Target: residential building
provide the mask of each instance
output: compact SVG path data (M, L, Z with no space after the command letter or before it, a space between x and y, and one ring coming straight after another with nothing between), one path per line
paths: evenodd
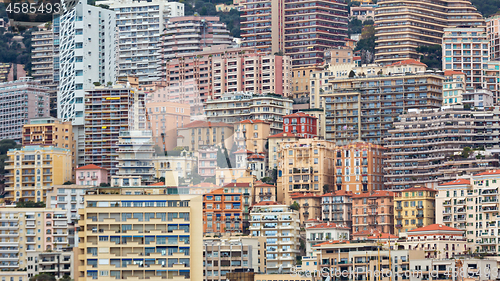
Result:
M100 191L89 193L85 196L86 208L80 210L81 219L79 225L81 229L79 233L80 243L78 249L78 257L80 266L78 267L79 281L87 280L87 278L110 278L125 279L135 278L140 280L154 278L173 279L202 280L203 253L202 226L202 201L200 196L182 195L171 195L167 187L153 187L119 188L108 188ZM108 263L98 262L100 260L109 260Z
M328 222L348 227L350 229L352 229L352 197L354 193L342 190L332 192L322 195L321 207L322 213L322 220Z
M316 117L307 114L303 112L297 112L283 117L283 128L284 126L283 132L287 133L290 132L294 134L298 134L300 136L304 138L313 138L318 136L318 121Z
M489 42L490 50L490 59L495 61L500 59L500 16L495 14L486 19L486 29Z
M46 192L54 185L62 184L72 180L72 160L71 151L67 149L50 146L46 147L36 146L26 146L19 149L10 149L7 153L8 160L4 161L9 165L5 166L6 171L5 178L5 198L11 201L28 200L36 202L46 201Z
M298 192L290 194L290 199L293 204L297 203L299 206L299 217L301 226L305 225L305 222L310 219L321 219L321 205L322 199L321 195L313 193L309 193L305 192L301 193Z
M197 53L203 51L204 47L208 47L214 45L228 45L232 44L232 38L229 31L224 23L220 22L220 18L216 16L198 16L189 16L173 17L169 18L165 26L164 34L161 39L161 58L163 62L184 54L193 53Z
M78 168L76 170L77 184L84 186L99 186L102 184L109 184L109 174L108 170L93 164L89 164Z
M265 183L257 182L254 185L254 190L253 194L254 196L253 200L254 204L264 201L276 201L276 186L274 185L269 184Z
M474 109L483 110L494 105L495 98L494 93L489 90L483 89L474 89L469 88L467 92L463 93L462 103L465 108L469 108Z
M0 112L0 125L2 129L0 133L0 139L12 139L21 144L23 137L22 130L23 125L27 124L30 119L34 118L49 117L49 112L50 108L49 103L50 98L48 93L49 89L41 85L40 82L25 77L18 80L10 82L0 83L0 93L3 97L0 101L0 108L4 109Z
M326 121L326 117L324 108L309 108L307 109L303 109L299 110L301 111L308 115L315 117L317 120L317 134L319 138L324 139L325 135L325 129L326 129L325 125Z
M19 79L19 78L26 77L26 72L24 69L25 66L21 64L9 63L0 63L0 82L6 82L15 81Z
M233 192L226 193L222 187L211 191L208 193L203 195L203 234L219 234L228 233L235 234L243 232L243 193Z
M300 229L299 224L300 223L298 213L292 210L286 205L281 205L275 202L269 201L264 201L254 205L250 213L250 225L249 229L252 236L256 236L265 237L266 249L266 268L268 274L281 272L284 273L290 273L292 268L295 264L297 254L299 254L299 233Z
M234 124L234 130L235 134L233 134L234 142L238 149L243 149L256 153L263 152L267 151L266 145L267 145L270 134L270 122L263 121L258 119L256 120L249 119L238 122Z
M344 41L347 37L348 12L346 3L339 1L325 3L321 2L309 4L304 3L267 0L263 2L246 1L244 6L241 26L242 46L247 47L253 47L261 51L272 52L283 52L292 58L294 66L312 65L322 63L325 49L344 45ZM309 26L315 24L320 25L313 31L304 29L304 26ZM304 18L299 14L312 14L311 18ZM305 35L304 32L311 32ZM258 19L259 23L255 23Z
M409 9L404 5L394 7L391 1L386 0L376 2L378 6L375 10L376 51L375 58L375 62L381 64L388 64L405 59L420 59L420 56L416 50L419 46L441 45L445 27L464 26L478 27L486 25L481 15L472 4L468 1L457 3L446 0L435 0L419 3L419 9ZM415 37L412 34L420 34Z
M181 128L190 123L190 110L189 105L167 101L164 87L163 89L148 94L148 100L146 101L147 117L147 128L152 131L154 144L166 151L173 150L177 145L177 129Z
M216 168L216 183L218 186L230 183L245 182L249 183L254 181L254 177L250 175L250 173L245 165L245 167L238 168L236 165L236 168Z
M432 224L427 226L411 230L408 231L406 241L397 242L406 249L411 249L425 251L425 259L451 259L456 258L457 255L462 255L466 254L469 247L464 237L464 232L465 231L437 224Z
M208 47L194 54L179 55L165 62L165 69L160 69L166 78L166 90L169 101L187 104L191 105L191 115L198 115L203 114L203 104L211 98L216 100L226 93L243 92L252 92L256 94L276 94L282 96L290 96L292 83L291 61L289 57L277 55L267 52L257 53L255 49L247 48L231 48L226 45Z
M279 134L275 134L268 137L268 165L269 169L277 169L279 160L278 158L280 147L280 145L286 142L294 143L300 139L298 135L290 133L277 133Z
M61 278L66 275L73 279L75 278L74 273L74 264L75 266L74 252L70 251L63 252L37 252L28 254L27 269L28 276L32 277L42 273L50 274L57 278Z
M493 126L498 123L496 109L479 112L468 110L459 105L448 108L420 110L414 110L402 115L393 124L393 128L387 132L391 135L384 139L387 144L385 175L385 184L387 188L395 190L409 188L416 184L432 188L437 184L456 179L457 175L491 169L499 166L498 159L492 156L491 149L497 149L498 143L494 140L499 131L492 129L486 129L485 126ZM465 146L474 149L482 147L487 151L464 151Z
M320 71L325 70L325 66L334 65L344 64L348 64L354 63L354 57L353 48L348 46L348 40L351 40L347 38L345 39L346 43L346 46L340 46L332 48L326 50L324 54L324 64L326 64L317 70ZM310 75L312 73L309 73L309 77Z
M85 165L92 164L98 165L108 170L111 176L115 175L118 170L117 164L119 135L120 131L128 131L134 129L136 94L135 89L120 85L112 87L95 87L94 89L86 91L85 100L85 118L87 121L84 127L85 138L84 161Z
M54 185L47 193L47 199L46 204L47 208L57 209L61 209L66 212L67 221L70 224L79 220L78 210L85 207L84 196L87 190L94 188L94 187L87 185L81 185L74 184L70 185ZM78 245L78 237L75 238L75 234L74 229L68 229L68 239L70 245Z
M334 240L343 241L349 241L350 237L350 228L342 225L338 225L334 223L326 222L327 223L322 223L312 226L306 228L306 256L312 256L313 246L328 241Z
M209 177L213 177L216 175L215 170L218 165L217 164L217 157L218 147L216 146L208 146L204 147L201 147L198 152L198 171L197 171L199 175L205 178Z
M31 278L26 271L0 271L0 278L2 278L2 280L10 280L27 281ZM3 18L1 21L0 19L0 23L3 23Z
M220 186L215 184L205 182L201 182L201 183L194 185L190 185L188 186L189 190L189 194L194 195L202 195L210 192L215 189L220 188Z
M248 231L250 217L249 215L251 207L253 203L254 193L255 192L254 187L254 178L252 177L247 176L238 178L234 181L227 183L223 185L224 193L238 193L242 195L242 211L243 219L242 217L243 229L244 233L246 234L250 233Z
M97 1L96 5L102 4L107 5L116 13L117 43L116 49L117 51L117 76L124 76L130 75L138 77L140 85L146 85L151 84L160 78L158 71L160 59L161 39L165 25L169 18L174 17L184 16L184 4L177 2L169 2L160 0L148 1L118 0L110 1ZM145 21L143 17L147 17Z
M394 233L397 234L430 225L435 224L435 201L437 190L424 187L415 187L395 192L394 205L394 215L395 229Z
M390 234L394 232L394 193L389 191L374 191L352 195L352 214L353 232L358 232L366 230L370 231L375 230L384 233L388 233Z
M324 193L325 186L334 188L334 168L335 146L332 142L314 139L299 139L299 141L282 143L279 150L279 159L277 177L277 187L278 201L288 205L292 204L291 194L298 192L305 192L314 194L319 196Z
M446 70L444 73L445 78L443 81L443 106L451 105L460 104L462 103L463 95L465 94L466 88L465 82L466 80L466 74L462 72L453 70Z
M172 170L176 172L179 178L189 178L192 174L193 170L197 163L197 159L193 155L193 153L188 151L184 150L177 156L173 155L163 156L156 156L152 159L156 178L166 177L169 173L168 171Z
M456 275L463 275L465 279L473 279L483 281L490 280L492 275L496 275L498 271L498 266L495 260L491 259L472 258L461 259L411 259L409 269L415 272L416 268L420 272L419 276L410 279L417 281L425 280L431 278L435 280L440 279L448 278L444 272L448 272L451 280L456 281L461 280L463 277L453 277ZM489 276L482 275L480 272L490 272Z
M151 140L151 131L130 130L130 131L119 131L118 149L115 151L119 154L117 158L118 162L117 166L118 170L113 178L125 178L130 176L139 177L143 186L148 185L153 183L155 174L153 162L152 163L154 149L153 148L154 143Z
M258 180L260 180L265 177L268 173L268 169L266 161L266 153L264 152L259 152L261 153L256 153L252 155L247 158L248 165L247 168L252 176L253 176Z
M464 72L466 76L465 84L466 88L481 89L486 89L494 92L495 102L498 97L498 87L496 78L500 71L497 67L496 71L485 71L490 66L490 40L487 36L485 26L472 28L470 27L461 27L445 28L444 31L442 46L443 60L443 70L452 70Z
M194 121L177 130L177 146L183 147L189 151L194 152L197 156L200 147L211 145L223 146L230 150L233 144L233 139L232 137L234 129L233 125L231 124L220 122Z
M320 95L324 102L326 118L326 132L325 139L331 140L340 145L349 143L355 140L361 140L376 144L383 144L383 138L388 135L388 131L392 126L393 119L411 108L438 108L442 106L442 86L443 76L432 73L423 74L411 75L372 76L330 80L329 90Z
M307 99L310 94L310 74L313 72L320 71L324 69L324 67L320 65L307 65L303 66L298 66L293 68L292 73L292 83L291 87L292 97L295 99Z
M31 50L32 76L34 80L40 81L41 84L50 89L49 93L50 95L50 109L57 109L57 84L54 76L59 76L57 51L53 50L59 45L54 43L54 31L51 29L44 29L42 30L32 32L31 39L32 48ZM17 75L19 77L25 77L26 75L23 76ZM57 65L53 65L55 61Z
M375 4L362 4L361 6L355 7L356 6L351 7L350 12L350 19L355 18L363 22L366 20L374 20L375 16L375 8L378 6Z
M475 205L472 187L470 178L460 178L458 179L440 184L437 188L437 192L435 200L436 202L436 224L437 224L466 231L468 224L467 213L470 208ZM474 237L471 237L470 233L466 232L467 242L471 243L474 242ZM492 203L497 202L497 200L494 196L491 201ZM471 198L472 202L468 199Z

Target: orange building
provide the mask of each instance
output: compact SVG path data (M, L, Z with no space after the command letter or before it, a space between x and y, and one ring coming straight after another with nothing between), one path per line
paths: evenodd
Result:
M220 234L229 232L230 234L242 233L243 229L243 224L242 220L243 212L243 204L242 193L232 192L225 192L224 188L220 188L214 190L207 194L203 194L203 230L205 234Z
M360 232L366 230L375 230L384 233L394 233L394 193L389 191L374 191L353 195L352 198L352 204L353 208L352 212L353 226L353 232Z
M303 192L305 193L294 193L290 195L291 201L293 203L297 202L300 207L299 211L301 215L299 216L301 225L304 225L305 221L312 219L321 219L321 208L322 196L315 193L310 193Z
M254 204L258 203L262 201L276 201L276 188L274 185L266 184L268 183L263 183L259 181L254 184Z

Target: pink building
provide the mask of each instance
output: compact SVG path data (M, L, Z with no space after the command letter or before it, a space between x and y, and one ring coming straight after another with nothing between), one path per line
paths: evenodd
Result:
M205 147L199 149L198 158L198 172L200 176L205 177L210 177L215 176L215 171L217 167L217 147Z
M98 186L102 183L108 183L108 171L105 169L93 164L89 164L76 169L77 184L81 185L94 186Z

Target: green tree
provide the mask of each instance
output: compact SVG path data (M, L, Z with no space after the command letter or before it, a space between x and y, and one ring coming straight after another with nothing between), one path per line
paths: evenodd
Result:
M39 202L29 201L31 200L25 201L22 197L16 204L16 208L43 208L47 205L43 202Z
M65 274L63 277L58 280L59 281L74 281L69 275Z
M421 54L421 56L420 61L425 64L426 64L428 68L441 69L442 67L442 46L438 44L434 45L428 46L421 46L416 49L417 52Z
M5 165L5 161L8 160L7 152L11 149L21 148L21 145L17 144L14 140L8 139L4 139L0 141L0 174L5 174L5 169L4 171Z
M41 273L34 276L29 279L31 281L56 281L55 275L54 277L53 275L46 273Z
M293 201L295 202L290 205L290 209L298 211L300 210L300 205L295 201Z

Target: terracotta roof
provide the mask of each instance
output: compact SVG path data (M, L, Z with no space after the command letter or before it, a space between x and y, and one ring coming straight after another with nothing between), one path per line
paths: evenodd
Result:
M90 165L81 166L83 167L76 168L76 170L93 170L97 169L106 170L106 169L93 164L88 164Z
M252 159L256 158L261 159L265 159L265 157L261 155L255 154L253 155L248 157L248 159Z
M165 186L165 183L163 182L159 182L157 183L156 183L148 185L149 186Z
M251 185L248 183L229 183L227 184L226 184L222 187L248 187Z
M273 205L280 205L279 203L272 201L261 201L261 202L254 204L254 206L258 206Z
M289 196L292 198L305 198L316 197L320 197L322 196L312 193L305 193L307 192L302 193L296 192L297 193L293 193Z
M374 197L392 197L394 196L394 192L386 191L376 191L372 192L366 192L359 194L357 194L353 195L353 198L357 198Z
M260 183L258 184L253 185L256 187L274 187L274 185L272 185L265 183Z
M444 72L444 76L450 76L456 74L465 75L465 73L458 71L448 70Z
M323 242L312 246L314 247L318 247L323 245L327 245L336 244L345 243L349 244L351 242L347 240L343 241L344 240L331 240L333 241L329 241Z
M300 111L298 112L284 116L283 118L292 117L308 117L317 119L317 117L312 116Z
M182 135L179 135L176 137L181 138L186 138Z
M242 149L243 150L239 150L233 153L236 154L240 154L244 153L249 154L253 154L253 152L248 150Z
M233 125L221 122L211 122L203 121L197 120L199 121L194 121L186 125L182 128L179 129L188 128L195 128L204 127L202 128L209 127L233 127Z
M418 187L414 187L402 190L403 191L397 191L400 192L405 192L422 191L429 191L438 192L434 189L433 189L421 186L416 186Z
M452 181L440 184L439 186L458 185L468 185L470 184L470 180L469 179L465 179L461 178L463 179L459 179Z
M361 60L361 56L355 56L354 55L353 60Z
M301 137L297 134L290 133L286 133L282 132L284 133L280 133L273 135L272 135L267 138L283 138L290 137L299 138Z
M500 174L500 170L490 170L488 171L476 174L474 176L490 175Z
M338 225L334 223L323 223L312 226L306 228L309 229L320 229L333 228L337 228L350 229L350 228Z
M394 63L388 66L392 66L409 65L419 65L428 67L427 66L427 65L421 62L417 61L413 59L409 59L407 60L399 61Z
M452 231L465 232L462 230L458 229L439 224L433 224L426 226L408 231L408 232L412 232L431 231L436 231L441 230L448 231Z
M269 124L271 123L262 120L257 119L253 120L244 120L237 123L244 124L248 124L261 123L265 123Z
M349 191L342 190L339 190L332 192L322 195L322 197L337 196L352 196L353 194L353 192Z

